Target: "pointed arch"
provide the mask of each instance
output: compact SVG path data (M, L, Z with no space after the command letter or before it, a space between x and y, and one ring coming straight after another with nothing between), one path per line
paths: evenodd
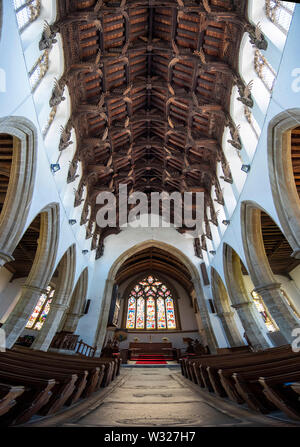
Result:
M57 203L50 204L40 212L40 230L37 249L30 272L24 284L21 288L20 296L16 305L2 327L6 333L6 339L7 347L11 348L23 331L32 312L36 305L41 294L45 292L46 288L50 281L54 269L57 251L59 236L59 206Z
M137 253L150 247L157 247L177 257L186 267L190 273L198 303L201 319L201 333L205 339L204 341L212 352L216 352L217 343L211 324L201 284L199 273L196 268L196 267L185 254L178 249L166 243L154 240L149 240L138 244L121 254L112 265L108 274L102 299L102 302L97 331L94 344L97 346L97 351L96 355L100 355L102 346L105 338L107 324L111 301L112 292L116 277L119 270L122 265L128 258Z
M12 254L20 239L24 231L32 197L36 171L37 132L35 126L28 120L22 117L8 117L0 119L0 134L7 134L13 136L13 156L10 171L8 187L0 217L0 257L2 260L2 265L6 262L13 259Z
M74 280L76 268L76 247L73 243L66 251L62 257L56 269L58 272L58 278L56 284L55 291L48 316L41 330L37 335L35 340L32 345L32 349L47 351L51 343L54 336L58 329L65 312L69 307L74 285Z
M267 256L263 235L262 222L262 212L279 230L285 240L284 236L279 228L265 210L256 203L249 201L244 201L241 206L241 219L242 237L244 248L245 256L250 275L255 287L254 291L261 296L267 308L269 313L279 328L288 343L292 340L292 333L293 329L299 326L299 321L294 315L284 300L280 287L281 285L277 280L273 272Z
M245 335L254 350L268 349L269 345L263 335L256 319L253 306L253 302L247 292L244 281L241 261L239 256L232 247L227 244L224 244L223 249L223 260L225 277L228 293L232 301L232 307L237 310L238 315L245 331Z
M292 256L300 259L300 200L295 181L292 159L292 130L300 126L300 109L289 109L276 116L270 121L268 129L268 162L270 179L274 203L284 234L293 250Z
M81 274L78 280L72 295L69 308L66 314L63 322L61 326L63 332L68 332L73 333L76 331L79 320L84 313L84 308L87 296L88 286L88 268L86 267Z
M217 311L217 314L221 321L223 326L226 337L230 347L240 346L244 344L244 342L238 329L234 319L234 313L227 290L224 284L222 279L216 270L212 266L211 271L211 282L212 292L214 300L214 304Z

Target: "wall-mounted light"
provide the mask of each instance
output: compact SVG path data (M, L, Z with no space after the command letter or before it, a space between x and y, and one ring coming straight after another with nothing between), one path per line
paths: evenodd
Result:
M230 224L230 220L223 220L222 223L227 226Z
M215 255L216 253L217 252L213 250L209 252L210 254Z
M76 219L69 219L69 224L71 225L75 225L77 223Z
M54 173L60 170L60 165L57 163L53 164L50 165L51 171L53 173Z
M241 168L241 169L243 172L248 173L250 170L250 165L245 165L243 164Z
M86 250L82 250L82 254L86 255L89 251L90 250L84 249Z

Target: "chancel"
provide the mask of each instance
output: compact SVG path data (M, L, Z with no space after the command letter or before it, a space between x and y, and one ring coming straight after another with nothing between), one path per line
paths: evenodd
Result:
M134 430L121 434L111 427L200 427L245 426L292 427L300 425L300 72L299 68L300 5L289 1L265 0L0 0L0 426L52 427L56 426L108 427L106 442L138 442Z

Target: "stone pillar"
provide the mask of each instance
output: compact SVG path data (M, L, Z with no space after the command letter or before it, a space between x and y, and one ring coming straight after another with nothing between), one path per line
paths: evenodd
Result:
M274 320L279 328L279 329L282 334L286 339L288 344L293 341L292 333L293 329L300 326L300 321L293 313L288 306L283 300L282 294L280 290L281 284L277 283L271 283L269 284L260 285L257 287L255 287L254 291L259 294L262 298L271 316Z
M193 279L195 294L199 308L201 321L203 329L203 335L211 353L216 353L216 349L218 346L216 338L212 327L205 300L202 288L200 284L200 280Z
M62 318L64 313L68 306L61 304L51 303L50 311L42 327L41 331L39 331L37 336L31 347L31 348L36 350L47 351L51 343L53 338L57 331Z
M24 329L27 323L29 318L33 311L39 299L42 294L48 292L45 290L34 286L24 285L21 288L21 294L18 302L6 321L2 327L6 334L6 344L7 348L12 348L12 347L19 337Z
M218 312L217 315L219 317L224 329L228 343L229 343L230 347L237 347L245 344L237 328L236 324L234 320L234 312Z
M254 316L253 307L253 303L249 301L245 301L237 304L232 305L233 308L236 309L246 334L252 346L255 351L267 349L270 348L268 344L260 330Z
M82 314L74 313L68 313L66 317L65 323L63 325L62 331L75 333L74 332L76 331L79 319L85 314L81 313Z
M100 357L102 348L104 342L107 329L107 326L110 308L113 289L115 281L107 278L105 288L103 295L100 312L99 317L99 321L96 335L94 344L97 348L95 354L96 357Z
M2 267L7 263L11 262L15 260L12 255L9 254L4 252L0 251L0 268Z

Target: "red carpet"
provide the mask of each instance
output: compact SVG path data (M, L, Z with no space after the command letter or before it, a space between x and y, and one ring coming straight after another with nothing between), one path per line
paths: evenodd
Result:
M159 364L167 364L168 359L169 360L173 360L172 357L167 356L163 355L151 354L140 354L131 358L132 361L136 361L136 364L143 364L147 365L154 364L152 365Z

